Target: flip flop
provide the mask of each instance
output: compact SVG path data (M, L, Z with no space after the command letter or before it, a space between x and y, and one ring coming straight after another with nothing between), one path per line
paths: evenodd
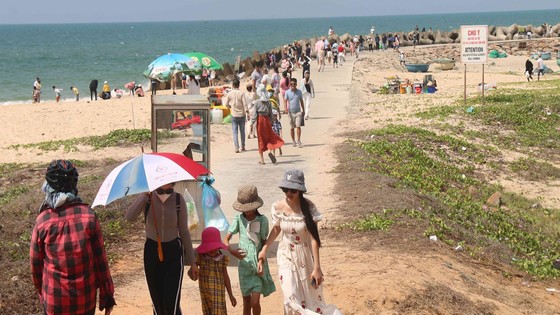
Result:
M277 160L275 156L270 152L269 151L268 156L274 165L275 163L276 165Z
M256 162L260 165L264 165L265 163L260 161Z

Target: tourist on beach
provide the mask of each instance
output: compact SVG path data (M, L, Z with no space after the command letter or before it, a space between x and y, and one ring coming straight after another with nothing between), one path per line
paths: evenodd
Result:
M41 81L39 77L37 77L36 80L33 85L34 88L33 93L33 99L34 103L40 103L41 89Z
M248 111L248 115L247 120L249 124L249 130L247 138L249 139L253 138L257 138L256 129L256 121L253 122L252 116L254 112L254 106L255 106L254 102L256 99L256 95L253 89L252 83L250 81L246 86L246 91L244 92L245 102L247 105Z
M269 84L265 91L259 90L257 92L257 100L253 102L255 103L254 112L251 113L251 119L252 123L256 123L258 135L258 150L260 159L259 159L258 164L263 165L265 164L263 154L266 150L273 150L281 147L285 142L272 131L272 105L269 98L273 96L273 89ZM276 165L276 158L272 151L268 155L272 163Z
M187 74L183 73L181 76L181 79L182 89L187 89Z
M255 64L255 68L251 74L251 79L253 87L258 88L258 87L261 83L261 80L263 76L262 68L262 64L259 62L258 62Z
M93 211L78 195L78 172L73 163L67 160L53 160L47 168L42 190L45 194L45 198L39 210L31 236L30 260L33 283L38 294L45 315L95 314L97 289L99 289L99 309L109 315L115 305L114 288L105 250L103 236L98 219Z
M76 98L76 101L79 101L79 91L77 87L75 87L71 86L70 89L74 94Z
M373 40L371 34L367 36L367 40L366 40L368 44L368 48L369 52L372 52L373 50Z
M311 59L309 57L305 56L304 55L302 65L302 70L303 72L302 76L305 77L305 73L306 71L309 72L310 70L310 63Z
M231 254L238 259L238 274L241 293L243 297L243 315L260 315L261 311L260 298L262 294L265 297L273 293L276 289L268 267L266 260L259 260L258 255L264 244L268 236L269 230L269 223L267 217L261 214L258 209L263 206L263 199L259 197L257 187L250 185L239 187L237 199L233 204L233 208L241 213L235 216L229 229L224 242ZM239 245L237 249L233 249L230 245L230 241L234 234L239 234Z
M111 92L112 96L113 97L119 99L124 95L124 91L120 89L116 89L116 88Z
M316 58L318 66L320 65L320 54L322 51L324 46L324 42L323 39L319 39L315 44L315 45Z
M63 89L57 88L55 87L57 86L53 86L52 88L55 94L55 99L57 103L59 103Z
M188 90L187 94L190 95L200 95L200 83L198 79L193 75L189 75L188 86Z
M298 147L302 148L303 146L301 142L301 129L303 118L305 114L305 109L303 101L303 96L301 91L297 87L297 78L291 78L290 83L290 88L285 94L285 108L290 118L290 134L294 147ZM297 143L296 140L296 135L297 137Z
M531 63L530 59L527 59L526 63L525 64L525 75L527 79L528 82L533 79L532 75L534 67L532 61Z
M199 276L198 281L202 307L202 313L205 315L227 315L227 307L225 297L225 292L227 291L232 306L236 307L237 301L233 295L230 278L227 269L229 262L229 256L223 254L220 250L226 250L229 248L221 242L220 232L217 228L209 226L202 231L201 243L196 250L196 262L199 269ZM163 313L166 314L177 314L175 313Z
M141 212L144 216L146 241L144 247L144 269L150 295L152 301L154 314L181 314L180 301L184 266L190 265L188 275L193 280L198 279L198 268L195 261L193 249L188 227L188 218L185 201L182 195L174 191L174 183L161 186L152 192L139 194L126 211L125 218L128 222L136 220Z
M311 99L315 97L315 93L314 89L313 82L310 78L310 73L311 72L307 71L304 74L304 78L302 81L302 89L303 100L305 111L305 119L307 120L309 117L311 101Z
M400 65L404 67L406 64L404 51L400 50L399 53L399 59Z
M234 145L236 154L242 151L246 151L245 144L245 131L246 115L248 112L248 108L245 97L244 93L239 89L240 83L239 79L234 79L233 84L233 88L226 96L224 104L227 107L231 109L232 121L231 121ZM241 138L241 149L239 145L238 132Z
M98 80L95 79L91 81L89 86L90 92L90 98L92 102L93 100L95 95L95 100L97 100L97 96Z
M321 244L317 223L323 218L313 202L303 196L306 190L304 175L302 171L293 169L285 172L279 186L285 194L284 198L275 202L272 206L271 214L273 227L263 247L258 256L258 260L266 260L268 250L277 237L281 235L277 252L278 275L281 285L284 298L284 314L290 315L299 314L306 314L341 315L342 313L333 305L326 305L322 286L324 279L320 261L319 252Z
M338 68L338 45L339 44L335 43L332 45L332 49L333 63L333 68Z
M375 37L375 50L379 50L380 48L380 38L378 34L376 34Z
M215 80L216 76L216 71L213 69L210 70L209 82L209 86L215 86L216 84Z
M285 93L290 87L290 77L287 71L283 71L282 74L282 78L280 82L280 87L279 100L281 104L284 104L285 102ZM283 112L286 113L288 112Z
M537 65L537 76L539 82L541 74L544 78L544 68L545 68L541 53L538 54Z
M171 80L170 84L172 92L172 95L176 95L175 88L176 90L177 80L177 74L180 72L177 70L173 71L173 72L171 76Z
M144 97L145 95L145 93L141 84L138 84L136 88L135 89L134 93L139 97Z
M345 56L346 54L346 50L343 43L341 41L338 46L338 53L337 60L339 65L342 66L343 64L346 60Z
M134 92L136 87L136 83L135 81L131 81L124 85L125 89L127 89L129 92L130 96L134 96L135 93Z
M104 85L103 83L101 98L105 100L110 99L111 97L111 89L108 83L108 81L104 81Z

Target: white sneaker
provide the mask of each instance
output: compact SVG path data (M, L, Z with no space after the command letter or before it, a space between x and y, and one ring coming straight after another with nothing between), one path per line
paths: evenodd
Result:
M303 146L301 142L298 142L298 146L299 148L303 148Z
M297 143L295 142L293 142L293 147L297 147Z

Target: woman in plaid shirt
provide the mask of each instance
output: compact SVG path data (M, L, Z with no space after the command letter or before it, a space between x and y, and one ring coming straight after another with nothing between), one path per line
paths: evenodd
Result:
M111 277L104 247L103 238L99 223L92 209L79 198L77 189L78 173L73 164L66 160L53 160L47 168L46 180L42 187L45 197L33 231L30 249L30 258L33 281L46 314L64 315L69 314L95 314L97 289L99 288L99 309L109 315L115 303L113 282Z

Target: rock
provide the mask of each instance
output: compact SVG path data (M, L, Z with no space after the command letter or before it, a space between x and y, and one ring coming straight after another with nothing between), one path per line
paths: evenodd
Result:
M486 204L491 206L500 207L502 203L501 199L502 195L500 192L494 192L496 193L492 194L486 202Z

